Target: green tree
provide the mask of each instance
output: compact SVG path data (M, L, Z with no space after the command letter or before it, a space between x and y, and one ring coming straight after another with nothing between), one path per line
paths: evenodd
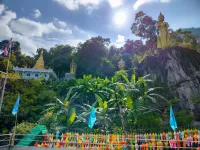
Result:
M67 45L57 45L54 47L50 48L50 50L49 51L45 50L47 49L41 48L37 50L37 54L34 56L36 61L39 57L41 50L43 50L43 56L45 64L45 67L53 69L58 76L59 77L64 77L65 73L69 72L70 70L70 64L73 58L74 58L73 53L73 52L75 49L74 47Z
M177 29L179 30L173 31L171 32L170 35L172 43L172 46L181 46L192 49L198 49L198 47L197 36L193 35L192 32L187 30L183 31L182 29Z
M139 77L137 82L136 79L135 75L132 75L132 76L131 80L129 80L125 71L118 71L120 72L116 72L115 76L113 77L111 81L110 88L109 88L112 94L111 98L113 102L113 106L117 108L121 119L121 124L123 128L123 130L126 136L127 136L127 127L128 129L127 123L128 118L130 118L133 122L137 122L137 118L142 114L157 111L159 111L155 104L156 104L157 100L165 100L166 102L166 99L160 95L153 92L157 89L159 89L158 87L154 88L150 88L147 83L153 81L145 77Z
M85 74L87 75L91 74L95 76L104 77L110 74L110 73L102 69L105 67L107 67L107 69L106 70L112 69L112 65L109 61L104 58L106 58L108 54L108 50L107 46L109 45L110 41L110 39L103 38L100 36L96 37L94 37L88 40L82 44L81 42L77 48L77 66L78 64L77 73L77 77L81 77Z
M147 48L154 49L156 46L156 41L157 37L156 34L157 36L156 26L155 26L157 22L158 21L153 20L152 17L151 17L147 15L142 11L141 11L137 13L136 13L134 22L131 27L131 29L132 33L139 37L141 37L143 39L147 40L146 43L149 47Z
M20 102L18 116L18 123L25 121L32 123L36 123L40 117L41 112L45 110L46 109L44 105L47 103L51 102L53 97L55 96L55 92L51 90L49 90L44 86L42 85L40 81L34 80L14 79L8 79L6 86L6 88L3 105L2 109L2 113L0 115L0 131L1 133L1 129L5 128L9 131L11 130L14 125L15 116L13 115L12 114L12 110L16 100L18 93L20 94Z

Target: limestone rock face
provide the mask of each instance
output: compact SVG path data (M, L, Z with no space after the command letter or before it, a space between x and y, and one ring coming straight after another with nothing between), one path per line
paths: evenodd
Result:
M189 110L193 110L196 116L200 115L200 106L193 105L190 99L191 95L192 92L197 93L199 92L200 88L200 53L197 52L193 50L187 49L180 47L174 47L176 48L172 48L161 50L160 53L154 56L148 56L139 66L138 73L141 77L145 75L150 74L152 79L159 81L162 83L166 84L171 87L175 90L172 91L174 98L178 98L181 100L180 103L180 107Z

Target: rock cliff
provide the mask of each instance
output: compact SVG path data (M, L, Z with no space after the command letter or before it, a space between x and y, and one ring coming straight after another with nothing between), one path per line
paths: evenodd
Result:
M138 74L143 75L150 74L153 79L165 84L166 84L170 87L172 87L173 91L172 91L174 98L179 98L180 100L180 107L188 110L188 111L192 110L197 118L199 118L200 114L200 105L195 105L191 102L190 98L192 93L199 93L200 87L200 53L199 53L194 50L187 49L180 47L175 47L167 49L161 50L160 49L159 53L153 56L149 56L145 58L139 66L138 73Z

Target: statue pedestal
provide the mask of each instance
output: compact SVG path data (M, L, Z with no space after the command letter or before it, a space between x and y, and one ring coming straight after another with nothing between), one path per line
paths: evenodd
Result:
M75 79L75 73L65 73L65 75L63 79L66 80Z

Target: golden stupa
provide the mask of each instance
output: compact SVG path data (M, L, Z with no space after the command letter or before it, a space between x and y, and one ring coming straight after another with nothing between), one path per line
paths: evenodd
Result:
M43 54L43 50L42 50L38 59L36 62L35 66L33 67L36 69L45 69L44 65Z

